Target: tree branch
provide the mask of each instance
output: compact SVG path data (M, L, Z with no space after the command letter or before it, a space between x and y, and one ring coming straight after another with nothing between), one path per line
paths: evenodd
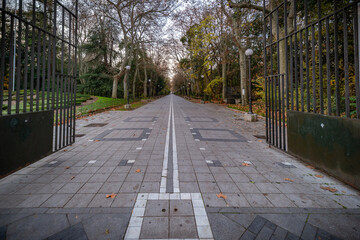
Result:
M237 8L242 9L246 8L247 9L251 9L259 11L264 11L264 8L260 6L248 3L235 3L230 0L228 0L229 7L232 8ZM267 13L271 12L269 10L265 9L265 12Z

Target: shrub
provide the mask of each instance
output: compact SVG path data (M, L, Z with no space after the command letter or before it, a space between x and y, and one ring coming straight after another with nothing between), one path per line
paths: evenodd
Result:
M218 76L208 84L204 91L204 93L212 98L212 99L219 100L221 99L223 83L223 79L220 77Z

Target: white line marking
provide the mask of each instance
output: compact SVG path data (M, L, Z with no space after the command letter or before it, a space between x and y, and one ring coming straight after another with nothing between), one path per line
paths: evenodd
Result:
M172 107L172 98L171 96L170 103L169 114L168 121L168 125L167 130L165 147L163 164L161 181L160 188L160 193L165 193L166 191L166 183L167 177L168 163L169 149L170 131Z
M179 181L178 166L177 151L176 142L175 123L174 110L172 98L171 97L172 111L172 129L173 155L173 189L174 193L178 193L180 192Z

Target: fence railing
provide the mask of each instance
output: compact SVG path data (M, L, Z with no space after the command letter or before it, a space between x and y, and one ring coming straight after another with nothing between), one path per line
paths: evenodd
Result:
M75 108L77 69L77 0L71 9L58 0L1 0L0 5L1 20L0 50L1 54L0 61L0 116L12 115L54 110L54 150L60 149L74 142L75 138Z
M263 0L264 12L264 61L265 69L264 73L266 81L267 94L267 128L268 142L286 151L286 110L289 110L334 116L360 119L360 91L359 62L360 52L359 25L360 0L326 1L286 0L282 1L276 6L271 6L269 0ZM280 130L284 136L279 138ZM279 116L282 121L282 126L279 122ZM271 96L273 90L275 96Z

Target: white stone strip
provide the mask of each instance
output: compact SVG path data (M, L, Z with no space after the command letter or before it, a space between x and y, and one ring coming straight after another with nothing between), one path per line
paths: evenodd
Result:
M198 234L199 239L205 239L212 240L213 237L209 222L207 215L202 197L200 193L139 193L137 197L127 230L125 236L124 240L135 240L139 239L147 202L149 200L191 200L193 205L194 211L195 220L197 228Z
M170 130L172 107L172 96L170 102L169 114L167 131L166 138L164 154L164 158L163 163L162 173L160 187L160 193L166 193L166 187L167 175L168 165L169 147Z
M173 153L173 189L174 193L180 193L179 181L178 164L177 154L176 139L175 123L174 110L172 98L171 97L172 111L172 137L173 149L172 147Z
M198 237L201 239L213 239L212 231L210 225L207 215L202 197L200 193L191 193L191 198L194 209L195 220L197 225Z
M139 193L136 200L135 205L133 209L129 224L125 235L124 239L128 240L132 240L139 239L144 216L148 197L148 193Z

